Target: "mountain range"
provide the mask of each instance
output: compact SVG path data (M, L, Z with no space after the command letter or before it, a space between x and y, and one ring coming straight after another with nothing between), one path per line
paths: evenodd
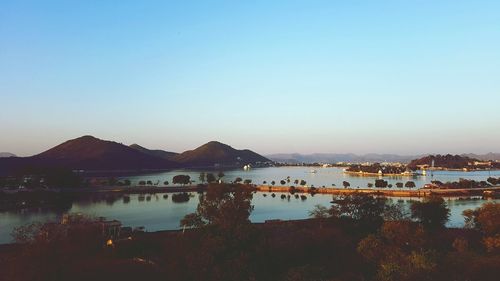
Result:
M277 162L290 163L335 163L342 162L351 163L374 162L396 162L407 163L414 159L422 157L424 155L407 155L385 154L373 154L375 153L361 155L350 153L343 154L331 153L325 153L303 154L294 153L292 154L278 154L266 155L266 157L272 160Z
M410 163L412 160L421 158L429 155L430 154L412 155L382 154L377 154L373 153L360 155L351 153L342 154L332 153L325 153L303 154L296 153L288 154L285 153L281 154L276 154L266 155L266 157L276 162L289 163L334 163L341 162L352 163L375 162L391 162ZM468 153L470 154L462 154L459 156L487 161L489 160L496 161L500 161L500 153L474 154Z
M69 140L46 151L30 157L18 157L0 158L0 174L8 175L27 167L62 167L74 170L101 171L125 171L158 170L176 168L227 166L254 164L258 162L269 162L270 160L250 150L237 150L227 145L213 141L192 150L187 151L180 154L161 150L151 150L136 144L129 146L116 142L103 140L90 136L85 136Z

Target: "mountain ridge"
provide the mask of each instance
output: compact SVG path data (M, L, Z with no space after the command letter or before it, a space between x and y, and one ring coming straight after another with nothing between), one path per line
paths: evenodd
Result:
M216 165L225 166L252 164L259 162L270 162L270 160L265 157L247 149L238 150L226 144L216 141L211 141L195 149L186 151L172 158L176 162L192 166L212 166Z

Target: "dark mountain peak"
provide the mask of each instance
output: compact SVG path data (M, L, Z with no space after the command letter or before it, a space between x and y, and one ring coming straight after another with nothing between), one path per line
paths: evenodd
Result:
M222 143L218 141L210 141L203 145L198 148L210 148L227 149L235 149L230 146L226 144Z
M191 166L210 166L214 165L233 166L244 164L260 162L268 162L270 160L250 150L238 150L226 144L216 141L211 141L195 149L180 154L173 158L176 161Z
M116 142L104 140L91 136L86 135L75 139L69 140L42 153L32 157L35 159L41 159L49 163L53 163L74 169L97 170L128 170L169 168L175 166L173 162L150 155Z

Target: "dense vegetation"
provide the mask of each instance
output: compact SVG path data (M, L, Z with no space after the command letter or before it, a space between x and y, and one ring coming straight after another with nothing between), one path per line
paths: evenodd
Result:
M253 209L251 202L253 191L244 185L211 185L194 213L187 215L180 223L188 229L178 232L136 233L129 239L117 239L109 243L100 228L86 219L74 219L62 224L36 225L18 229L14 235L21 244L0 250L0 271L4 280L190 280L422 280L497 280L500 272L500 203L489 203L480 208L464 212L467 222L467 229L448 229L443 226L449 215L445 202L439 198L431 198L413 205L409 213L400 205L389 205L385 198L356 194L348 195L333 201L330 207L318 206L310 212L314 219L299 221L250 224L249 217Z
M361 172L368 173L377 174L380 172L383 174L401 174L405 172L407 167L403 166L383 165L382 165L378 163L373 163L375 164L367 165L351 165L348 169L347 167L346 171L351 172Z
M456 155L446 154L448 155L437 155L431 155L427 156L417 159L411 161L408 165L410 169L414 170L418 169L419 166L426 165L430 167L432 166L432 162L434 161L434 167L438 169L465 169L472 170L479 169L496 168L500 168L500 162L491 162L490 165L474 165L475 162L480 162L480 160L474 158L470 158L466 156Z

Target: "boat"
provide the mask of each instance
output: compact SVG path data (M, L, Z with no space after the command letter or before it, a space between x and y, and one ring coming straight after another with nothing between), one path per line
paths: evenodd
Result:
M310 173L317 173L317 170L312 169L311 171L310 169Z

